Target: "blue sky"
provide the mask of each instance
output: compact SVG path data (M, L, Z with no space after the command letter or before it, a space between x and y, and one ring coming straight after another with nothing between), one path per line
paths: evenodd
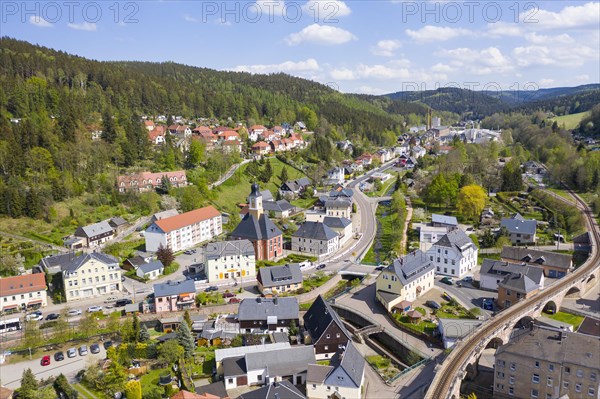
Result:
M442 85L476 89L507 90L579 85L600 82L600 3L592 1L435 1L373 0L365 1L315 0L283 1L276 0L236 1L86 1L26 2L2 0L1 5L1 34L90 58L104 60L170 61L208 68L266 73L281 71L327 84L341 91L379 94L405 90L434 89Z

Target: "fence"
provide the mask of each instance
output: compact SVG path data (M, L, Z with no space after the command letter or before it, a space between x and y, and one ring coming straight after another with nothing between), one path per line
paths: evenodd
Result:
M422 365L426 364L431 361L431 358L426 358L422 360L407 368L406 368L399 373L385 381L387 384L391 384L399 378L405 374L413 370Z

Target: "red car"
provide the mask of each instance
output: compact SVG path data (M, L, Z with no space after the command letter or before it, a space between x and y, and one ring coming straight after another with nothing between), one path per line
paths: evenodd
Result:
M46 366L50 365L51 360L49 355L47 355L42 358L41 363L42 366Z
M235 294L229 292L225 292L224 294L223 292L223 297L226 298L231 298L235 297Z
M234 297L230 299L229 302L230 304L235 303L239 303L242 301L238 298Z

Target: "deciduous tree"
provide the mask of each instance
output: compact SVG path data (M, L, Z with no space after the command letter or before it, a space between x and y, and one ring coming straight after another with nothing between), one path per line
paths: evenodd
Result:
M484 209L487 196L485 191L481 186L475 185L470 185L462 188L459 192L457 200L457 211L466 218L472 220L476 220Z
M165 246L160 245L156 253L156 256L158 260L162 262L162 264L166 267L172 264L175 259L175 257L172 250L168 247L163 247Z

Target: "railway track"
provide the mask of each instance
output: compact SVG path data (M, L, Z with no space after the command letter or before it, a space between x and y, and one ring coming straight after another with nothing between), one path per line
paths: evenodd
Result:
M574 199L574 202L584 215L587 228L591 235L592 243L592 253L586 262L570 274L562 278L559 283L552 286L536 295L510 307L496 316L482 328L471 335L455 347L451 354L445 359L444 363L438 370L424 398L432 399L449 398L455 390L456 384L461 382L460 374L461 370L465 370L468 362L473 352L478 345L485 345L500 327L507 325L512 321L521 317L534 307L543 305L546 301L565 290L584 276L596 269L600 264L600 230L592 212L587 205L578 195L568 188L565 188ZM574 203L557 195L561 199L570 205ZM460 391L460 386L456 391Z

